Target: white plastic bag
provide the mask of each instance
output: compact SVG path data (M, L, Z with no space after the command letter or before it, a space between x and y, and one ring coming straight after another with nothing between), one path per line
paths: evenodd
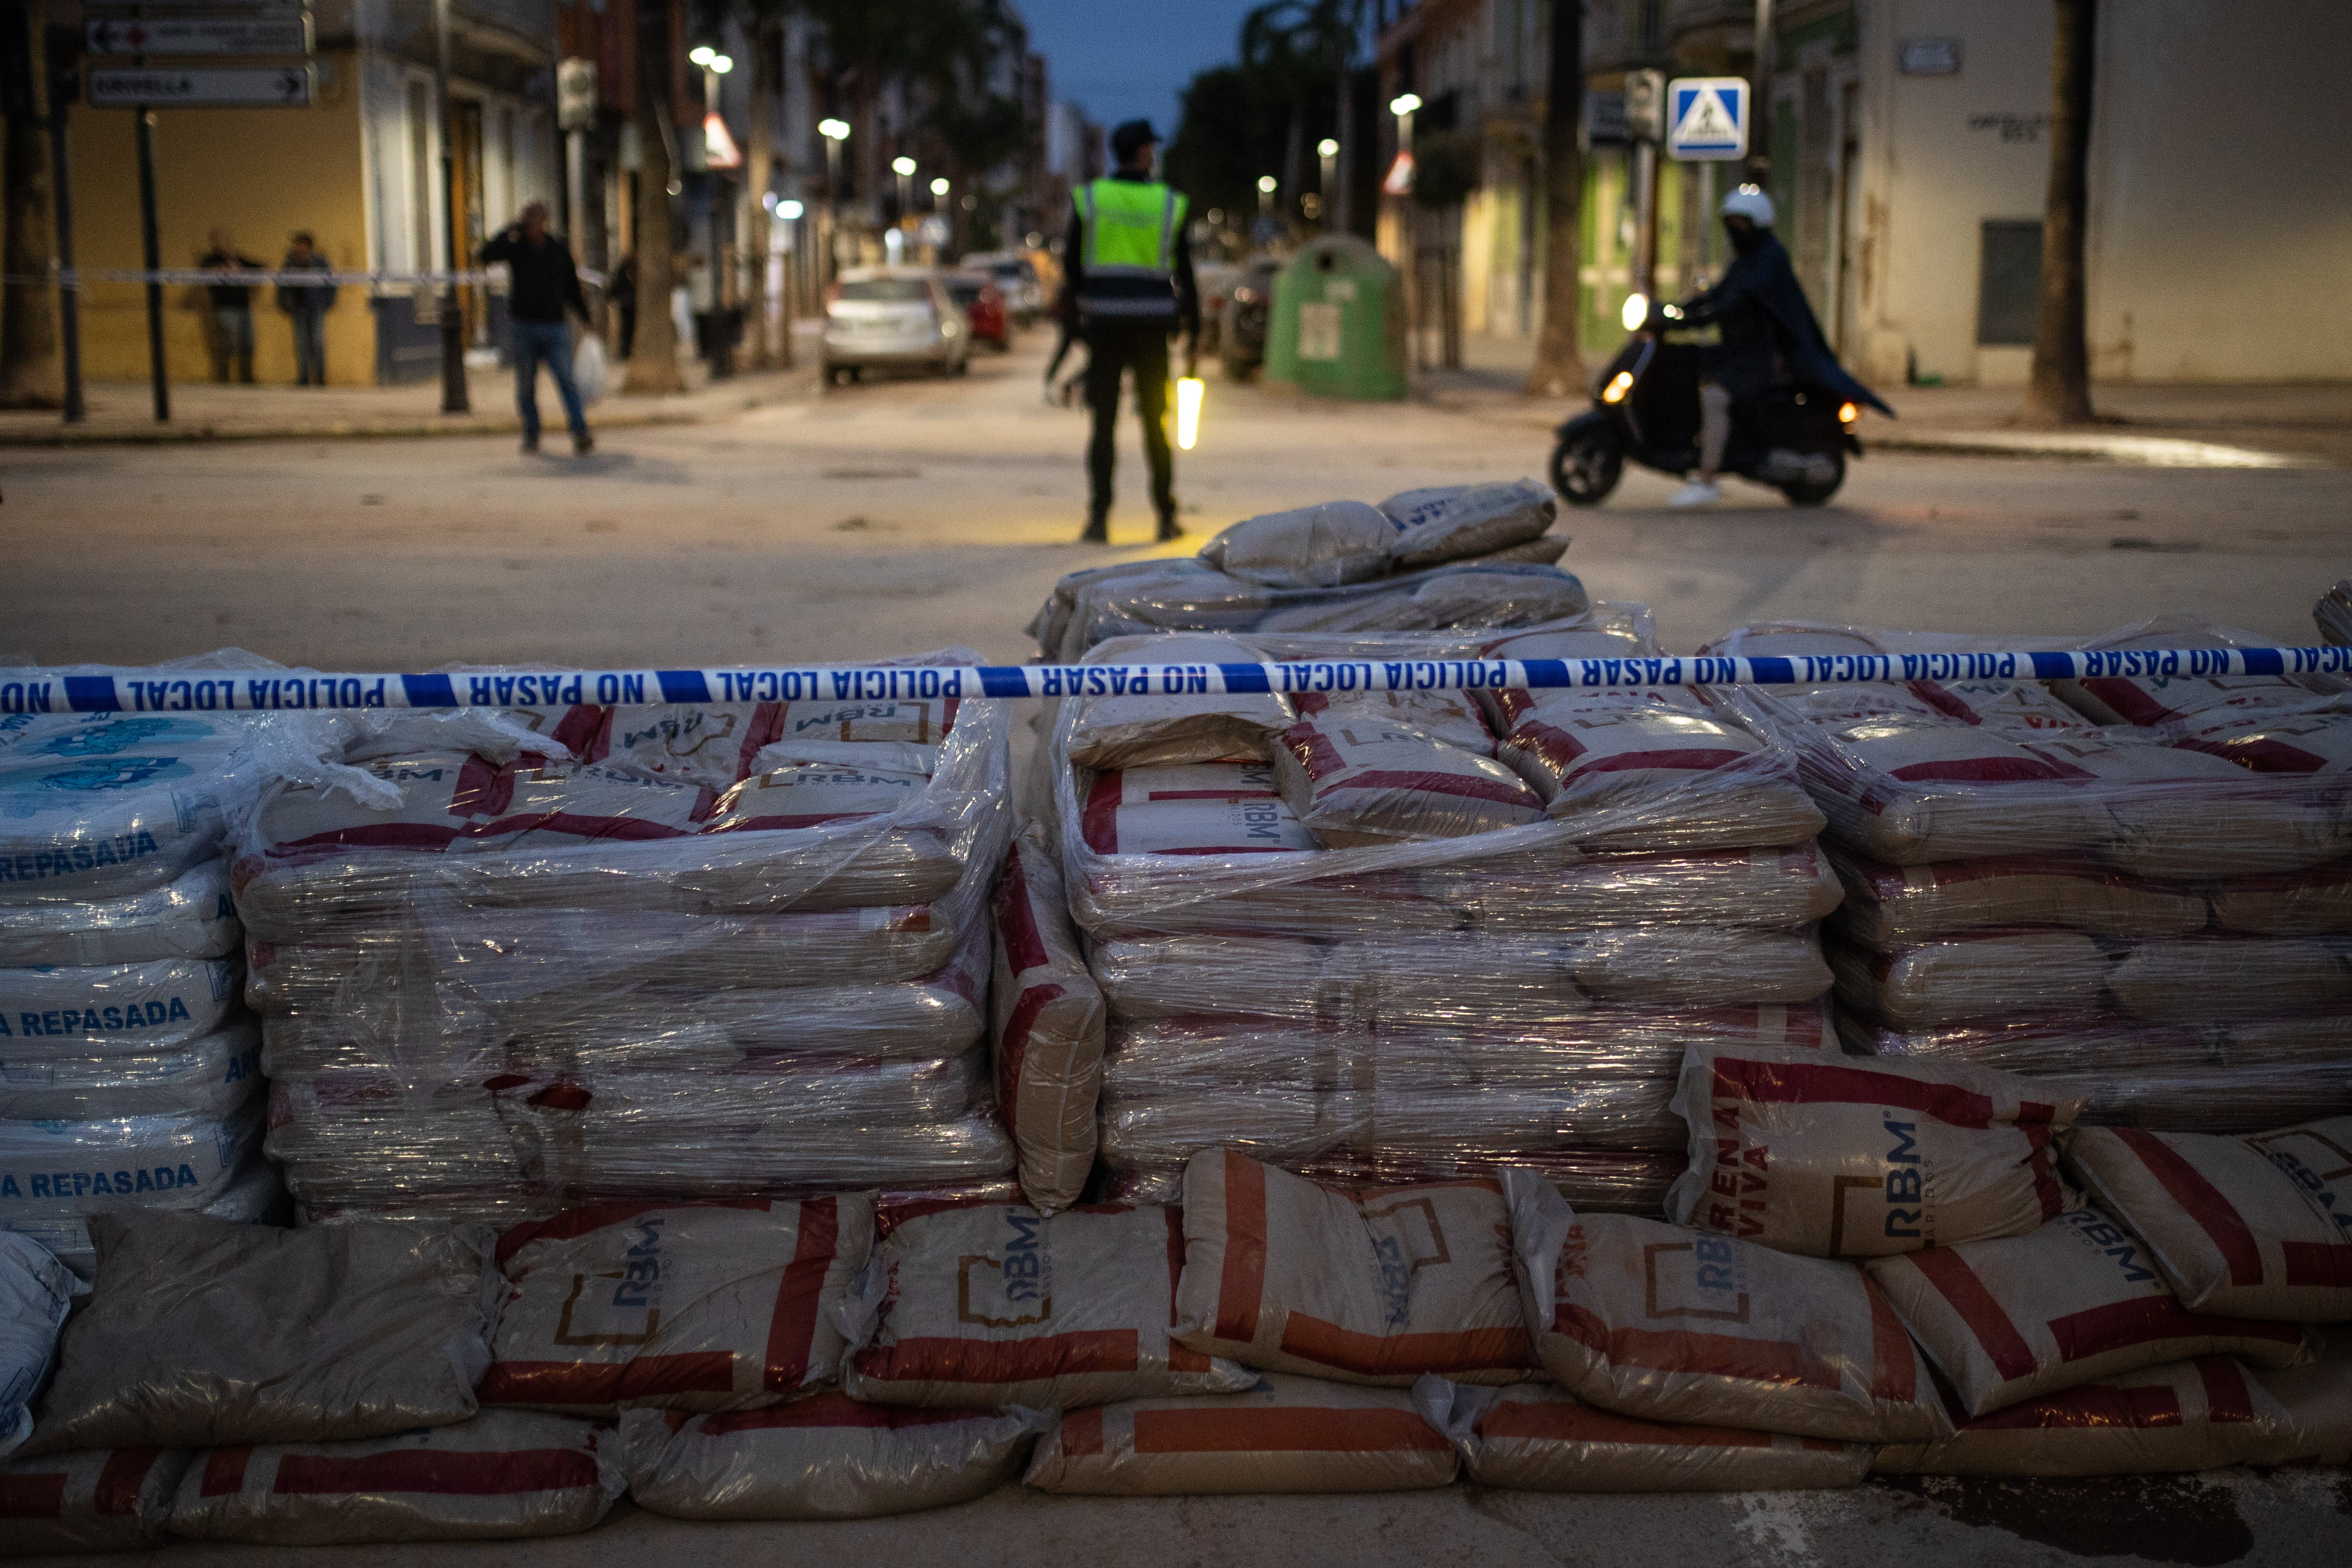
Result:
M572 367L574 386L583 405L597 403L606 392L609 379L609 365L602 339L592 333L583 335L574 348Z

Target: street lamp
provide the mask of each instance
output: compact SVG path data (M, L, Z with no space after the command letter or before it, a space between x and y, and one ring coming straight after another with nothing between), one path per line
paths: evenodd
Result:
M1319 175L1320 212L1327 217L1335 209L1333 201L1336 183L1336 161L1339 147L1339 142L1331 137L1319 141L1317 148L1319 163Z
M891 166L898 180L898 208L902 217L911 212L911 182L917 169L917 163L913 158L902 154L893 159Z
M1412 138L1413 114L1423 103L1417 94L1407 91L1391 100L1389 108L1399 122L1399 147L1402 152L1411 152Z
M935 198L946 198L951 188L950 181L945 177L936 177L930 182L929 188Z
M1274 175L1261 175L1256 183L1259 197L1259 208L1261 217L1270 216L1273 209L1274 195L1278 187L1278 182Z
M786 221L796 221L803 217L805 210L803 204L799 199L786 198L778 202L774 209L776 216Z
M826 189L827 200L823 230L823 252L818 283L821 287L831 283L836 261L835 254L842 144L851 134L851 127L845 121L829 117L819 121L816 128L824 142L827 172Z

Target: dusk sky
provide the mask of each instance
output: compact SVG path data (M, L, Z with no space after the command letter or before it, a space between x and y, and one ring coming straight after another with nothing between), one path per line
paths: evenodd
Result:
M1162 138L1174 136L1179 114L1179 92L1198 70L1236 59L1241 22L1257 0L1014 0L1030 30L1033 48L1047 59L1051 94L1080 104L1089 118L1108 127L1131 118L1149 117Z

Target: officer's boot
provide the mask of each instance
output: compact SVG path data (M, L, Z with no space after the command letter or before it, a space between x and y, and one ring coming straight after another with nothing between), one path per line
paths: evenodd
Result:
M1078 542L1108 544L1108 510L1090 508L1086 527Z
M1184 531L1177 522L1174 509L1172 505L1160 511L1156 541L1162 543L1185 537Z

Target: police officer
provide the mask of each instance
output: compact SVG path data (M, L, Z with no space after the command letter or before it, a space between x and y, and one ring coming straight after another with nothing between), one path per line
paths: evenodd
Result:
M1186 236L1187 200L1152 177L1157 138L1148 120L1118 125L1110 139L1118 172L1076 189L1065 248L1066 282L1059 307L1065 327L1083 337L1090 353L1085 389L1091 412L1088 517L1081 542L1107 543L1114 465L1114 429L1122 372L1131 372L1150 468L1159 541L1181 538L1172 490L1172 460L1167 429L1170 336L1181 331L1189 375L1196 367L1200 314L1192 265Z

